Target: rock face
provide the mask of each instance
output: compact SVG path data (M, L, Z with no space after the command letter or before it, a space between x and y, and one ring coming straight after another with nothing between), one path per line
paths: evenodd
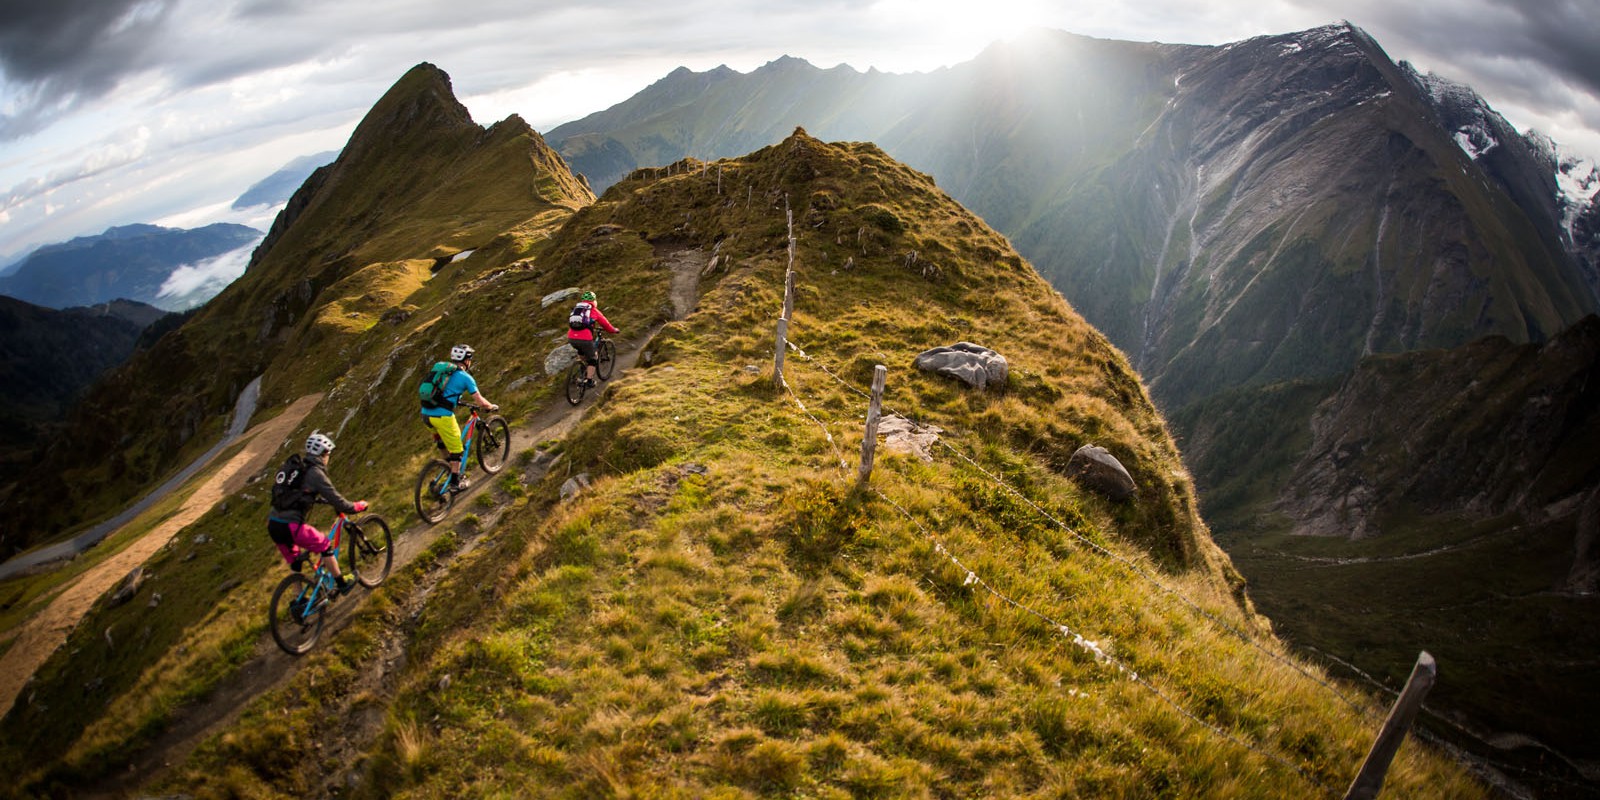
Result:
M1119 501L1127 500L1137 494L1137 486L1123 465L1104 448L1093 445L1084 445L1074 452L1067 465L1067 474L1085 487Z
M992 385L1003 385L1006 381L1009 369L1006 359L994 350L967 342L960 342L947 347L938 347L925 351L917 356L914 362L915 368L958 379L978 389L985 389Z
M1600 366L1600 318L1590 317L1544 345L1517 345L1496 336L1448 351L1430 351L1368 359L1320 406L1311 421L1312 442L1279 495L1278 509L1295 521L1297 533L1361 538L1381 533L1384 517L1401 513L1454 516L1483 521L1505 514L1570 516L1574 498L1590 490L1600 465L1594 453L1600 442L1600 383L1590 380ZM1385 413L1401 407L1405 414Z

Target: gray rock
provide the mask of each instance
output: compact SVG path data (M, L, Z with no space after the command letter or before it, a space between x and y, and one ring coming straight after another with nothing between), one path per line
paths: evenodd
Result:
M109 604L113 607L119 606L132 600L144 583L145 577L144 569L136 566L125 578L121 585L110 597Z
M565 481L560 490L560 497L564 501L584 490L588 489L590 485L590 476L586 473L581 473Z
M958 379L976 388L985 389L992 385L1003 385L1007 380L1009 369L1006 359L996 351L968 342L960 342L947 347L937 347L923 352L916 357L913 365L919 369Z
M541 300L541 308L546 308L557 302L576 296L582 291L577 287L570 287L562 289L545 296Z
M896 415L888 415L880 419L878 433L884 440L884 449L889 452L911 455L926 463L933 460L931 450L932 445L938 441L942 429L932 425L919 425L903 417Z
M544 368L546 375L557 375L569 368L577 359L577 352L570 346L564 343L550 352L545 359Z
M1074 452L1067 465L1067 474L1086 488L1098 492L1118 501L1126 500L1137 494L1137 486L1123 465L1105 449L1094 445L1084 445Z

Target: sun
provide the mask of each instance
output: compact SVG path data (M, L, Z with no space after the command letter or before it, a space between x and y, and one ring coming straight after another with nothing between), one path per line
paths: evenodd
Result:
M874 14L892 22L909 39L917 39L927 53L942 52L952 54L945 64L964 60L993 42L1014 39L1034 29L1057 26L1063 4L1046 0L909 0L880 0L870 7Z

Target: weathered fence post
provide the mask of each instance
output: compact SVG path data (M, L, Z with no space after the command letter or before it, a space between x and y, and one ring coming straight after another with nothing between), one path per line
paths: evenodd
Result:
M1404 688L1391 710L1360 770L1344 796L1345 800L1372 800L1380 791L1388 768L1399 747L1421 708L1423 700L1433 684L1437 673L1435 660L1428 652L1422 651Z
M881 364L875 366L871 392L871 397L866 422L858 480L858 486L864 488L869 481L874 464L876 443L881 411L881 401L886 382L887 368Z
M787 210L787 197L785 201L788 224L788 264L785 274L785 290L781 314L777 324L776 345L774 360L774 386L781 389L785 385L783 371L789 322L793 312L795 272L794 268L795 246L792 222L792 211Z

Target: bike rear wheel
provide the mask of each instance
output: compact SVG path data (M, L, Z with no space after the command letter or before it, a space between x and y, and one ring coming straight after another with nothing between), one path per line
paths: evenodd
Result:
M280 648L291 655L300 655L310 650L320 636L324 622L325 598L315 597L313 581L297 572L287 576L279 583L272 596L269 606L269 622L273 637ZM307 600L315 600L310 610L303 609Z
M597 347L598 364L597 369L597 377L602 380L609 380L612 374L615 362L615 346L610 340L602 340Z
M427 522L436 523L443 519L453 503L453 495L449 489L451 473L447 462L436 459L426 464L419 475L415 489L415 507L420 517Z
M392 567L393 555L392 536L386 521L374 514L363 518L359 524L347 525L351 533L350 562L356 578L363 586L370 588L380 585L388 575Z
M510 455L511 439L507 422L501 416L493 416L483 422L476 444L479 464L488 474L496 474L504 467Z
M581 357L568 372L565 388L567 401L574 407L581 402L587 388L584 383L586 375L586 366Z

